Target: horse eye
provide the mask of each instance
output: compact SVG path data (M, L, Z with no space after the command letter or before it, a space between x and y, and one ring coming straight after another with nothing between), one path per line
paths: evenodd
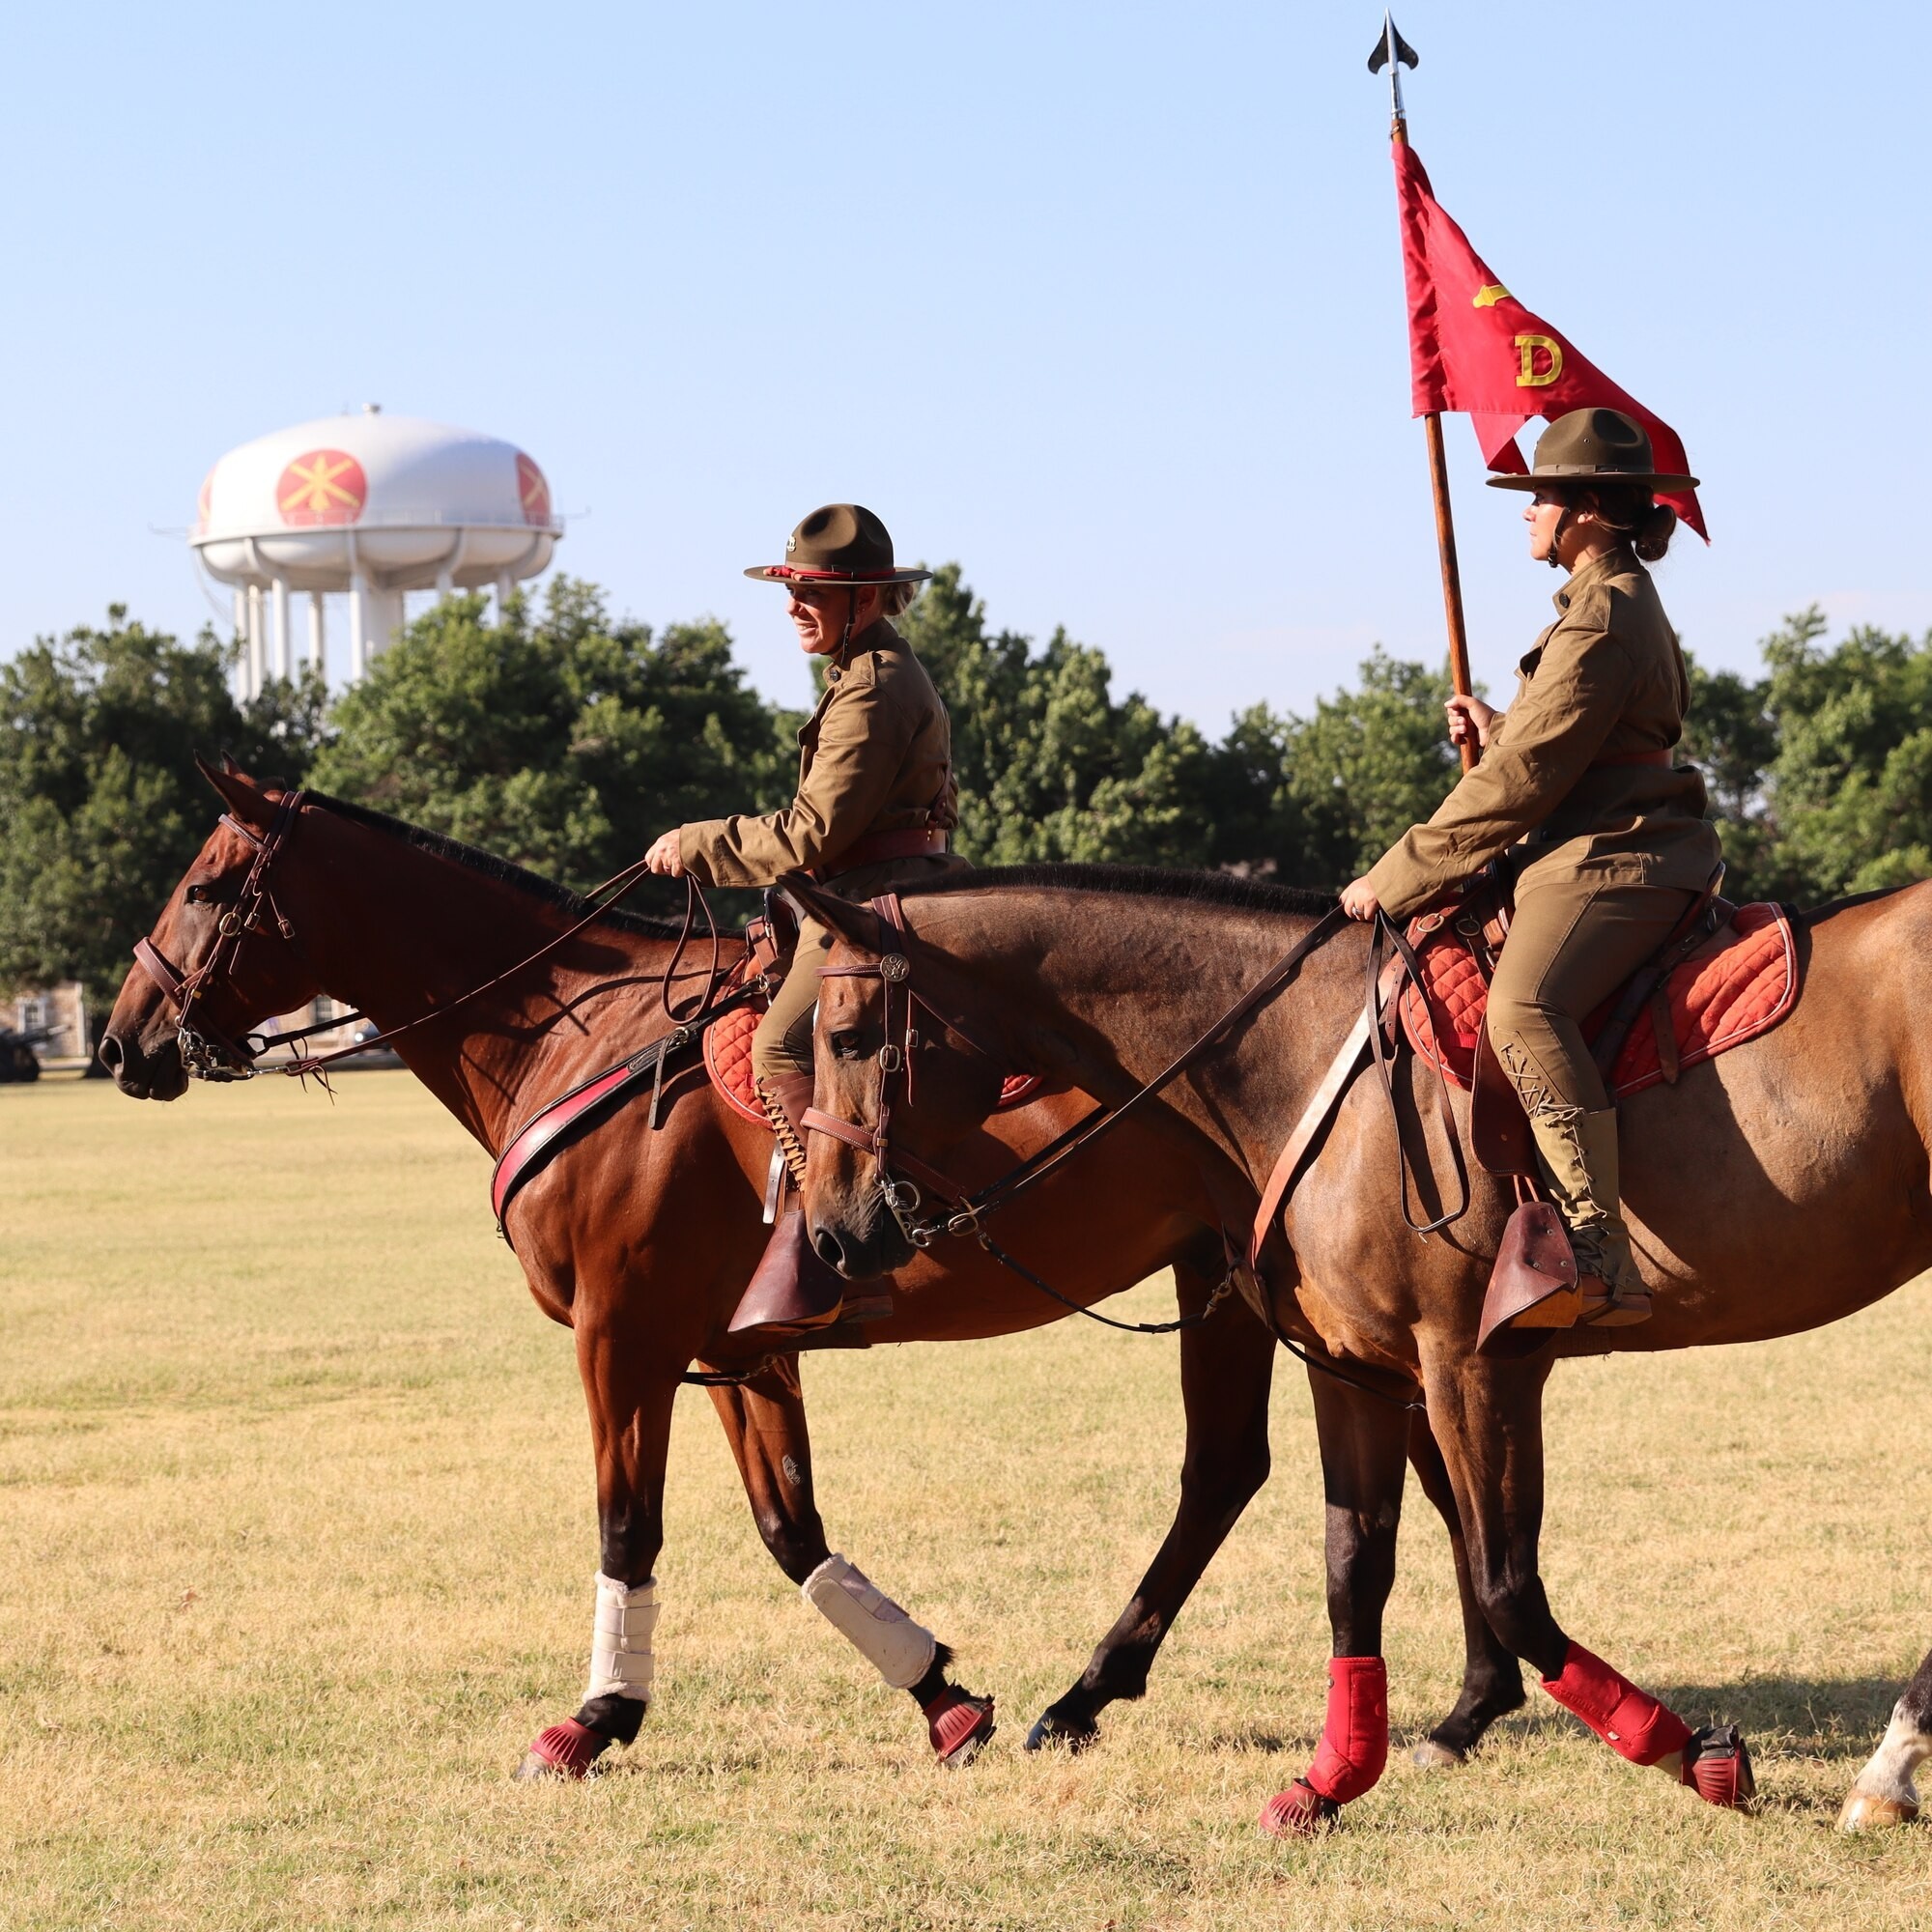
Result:
M860 1058L860 1036L857 1031L842 1030L832 1034L831 1044L835 1056L840 1059L853 1060Z

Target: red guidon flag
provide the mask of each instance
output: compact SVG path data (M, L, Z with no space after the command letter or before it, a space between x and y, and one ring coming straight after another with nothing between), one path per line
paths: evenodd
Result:
M1439 206L1414 148L1398 139L1394 149L1408 308L1414 413L1450 412L1469 413L1485 460L1492 469L1522 474L1526 468L1514 437L1532 416L1553 418L1577 408L1604 406L1626 412L1647 429L1659 473L1690 473L1683 443L1674 431L1604 374L1554 328L1525 308L1477 257L1462 229ZM1707 542L1709 537L1695 493L1661 496Z

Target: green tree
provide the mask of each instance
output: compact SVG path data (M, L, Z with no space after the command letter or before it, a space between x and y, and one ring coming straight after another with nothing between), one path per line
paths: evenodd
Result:
M1834 647L1821 644L1826 620L1816 607L1791 619L1762 644L1768 669L1766 709L1776 725L1777 747L1766 781L1766 884L1782 895L1811 900L1909 883L1932 873L1932 634L1917 640L1859 626Z
M724 627L714 622L670 626L657 639L647 626L611 622L596 587L561 576L552 581L540 614L518 597L501 622L491 622L479 595L447 599L412 624L331 712L334 738L314 767L317 786L453 835L579 887L587 887L640 856L655 834L694 817L766 807L789 796L795 752L785 740L784 720L747 687ZM668 903L672 888L654 885L632 896L633 904Z
M930 670L952 715L954 764L961 794L957 848L980 864L1065 861L1193 865L1208 863L1214 839L1208 810L1213 753L1198 728L1181 719L1164 718L1136 692L1116 700L1106 656L1057 632L1037 656L1023 635L986 630L984 607L961 582L958 564L946 565L898 626Z
M129 953L205 838L219 810L193 760L229 752L249 768L294 781L303 777L321 733L323 694L319 681L275 685L245 711L230 696L226 674L234 656L207 631L189 646L128 620L125 606L110 606L106 629L77 628L59 639L40 639L0 668L0 984L24 985L79 978L97 1019L106 1010L128 969Z

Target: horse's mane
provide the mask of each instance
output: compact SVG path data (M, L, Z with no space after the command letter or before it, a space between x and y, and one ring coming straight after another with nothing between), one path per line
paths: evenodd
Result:
M1330 895L1245 878L1230 873L1148 867L1085 864L1034 864L945 872L929 880L914 881L895 889L903 898L1012 888L1153 897L1305 917L1319 917L1332 910L1337 900Z
M304 801L394 838L413 848L451 862L581 920L592 910L585 898L560 884L497 855L379 810L310 790ZM615 926L653 938L675 939L681 930L678 923L618 907L607 910L600 916Z

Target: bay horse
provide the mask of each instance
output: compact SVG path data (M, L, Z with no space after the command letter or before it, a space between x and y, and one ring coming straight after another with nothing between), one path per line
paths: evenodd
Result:
M200 1008L228 1041L325 992L386 1029L449 1007L395 1042L408 1067L484 1148L496 1153L536 1108L670 1027L663 1000L677 929L653 920L608 912L527 972L459 1007L460 998L582 920L586 902L519 867L384 815L311 793L294 802L256 920ZM815 1501L806 1410L795 1356L748 1363L724 1332L766 1240L759 1208L772 1137L725 1105L696 1058L668 1076L660 1126L637 1104L568 1147L512 1199L505 1227L539 1308L573 1330L596 1461L601 1577L630 1590L650 1582L662 1545L662 1501L673 1397L692 1363L746 1375L741 1384L710 1388L764 1545L789 1579L802 1585L831 1555ZM1013 1234L1081 1306L1171 1265L1186 1326L1179 1338L1186 1447L1175 1520L1131 1599L1075 1684L1041 1716L1028 1742L1089 1743L1107 1703L1143 1694L1153 1657L1203 1571L1268 1472L1266 1419L1275 1340L1238 1295L1214 1301L1227 1268L1213 1151L1195 1134L1151 1120L1014 1218ZM149 944L185 971L209 958L291 796L236 771L203 767L227 810L163 908ZM1037 1327L1067 1312L973 1248L907 1264L893 1316L865 1331L880 1343L980 1338ZM124 1094L159 1100L176 1098L187 1084L174 1003L140 966L123 985L99 1052ZM1469 1655L1462 1696L1425 1747L1436 1760L1460 1759L1523 1695L1518 1664L1465 1607ZM541 1735L521 1775L581 1775L603 1750L637 1737L646 1701L605 1693ZM941 1756L968 1755L991 1725L990 1700L970 1698L947 1677L950 1652L941 1644L912 1690ZM991 1174L1061 1131L1086 1103L1064 1088L971 1135L961 1155ZM1106 1251L1066 1237L1077 1194L1089 1188L1113 1204ZM1416 1464L1457 1540L1447 1478L1425 1429L1416 1431ZM668 980L681 1010L694 992L695 967ZM971 1707L972 1737L931 1716Z
M1697 1732L1571 1637L1554 1618L1539 1574L1545 1387L1556 1359L1605 1350L1650 1351L1785 1336L1855 1312L1932 1265L1932 1038L1923 1023L1932 976L1932 884L1824 908L1797 920L1804 992L1774 1031L1621 1102L1625 1206L1656 1313L1638 1328L1567 1331L1526 1360L1477 1352L1484 1291L1513 1196L1500 1179L1475 1174L1468 1211L1427 1241L1405 1225L1397 1125L1417 1155L1421 1221L1455 1206L1453 1133L1467 1144L1466 1096L1439 1111L1413 1054L1403 1056L1390 1095L1366 1075L1349 1087L1261 1248L1258 1303L1273 1324L1351 1367L1357 1382L1313 1378L1328 1508L1328 1593L1334 1639L1328 1723L1315 1766L1263 1813L1266 1830L1313 1830L1375 1783L1386 1753L1385 1678L1379 1657L1410 1419L1389 1387L1422 1401L1449 1472L1479 1610L1506 1648L1536 1667L1546 1690L1634 1763L1658 1765L1715 1804L1741 1804L1753 1791L1747 1749L1728 1726ZM838 937L821 990L805 1208L818 1251L857 1278L899 1266L918 1218L895 1211L888 1194L910 1172L945 1198L952 1154L985 1105L987 1062L1038 1073L1116 1105L1135 1094L1229 1011L1278 955L1307 948L1283 991L1243 1016L1140 1112L1172 1112L1215 1143L1246 1179L1252 1205L1363 1006L1371 938L1358 924L1338 931L1333 900L1223 878L1094 867L1036 867L966 874L855 907L790 879L786 889ZM1932 1655L1901 1694L1882 1747L1861 1773L1840 1817L1848 1830L1915 1815L1914 1771L1932 1750ZM879 1055L917 1017L921 1051L917 1097L906 1095ZM1088 1238L1108 1240L1113 1203L1092 1203ZM997 1236L1001 1217L989 1209L972 1224Z

